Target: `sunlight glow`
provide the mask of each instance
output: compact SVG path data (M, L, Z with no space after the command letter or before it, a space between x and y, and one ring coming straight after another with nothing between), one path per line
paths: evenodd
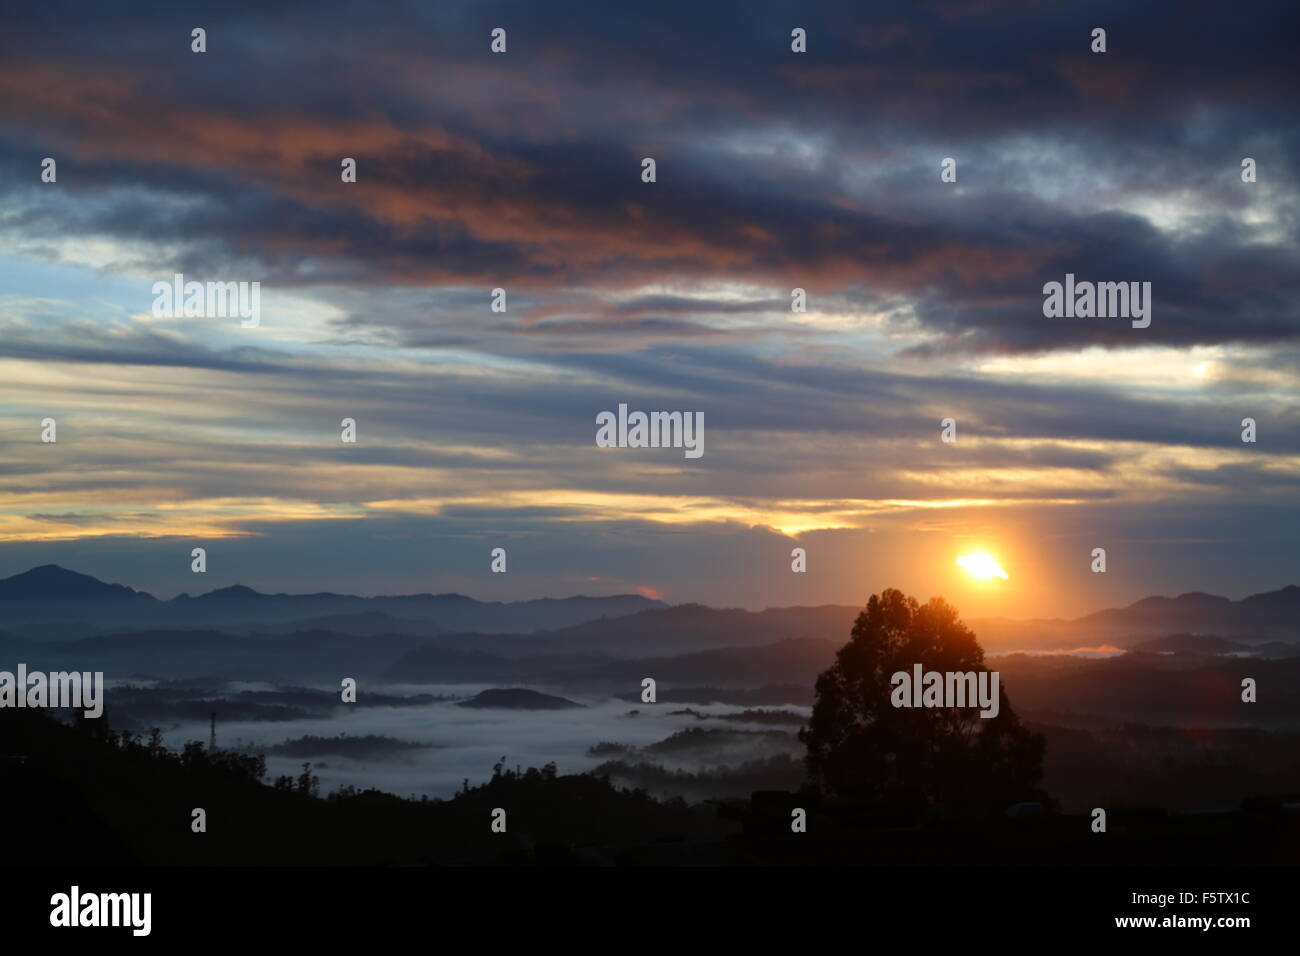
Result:
M981 580L989 580L996 577L1004 580L1008 579L1008 575L1001 567L995 558L984 552L975 552L957 557L956 563L972 576Z

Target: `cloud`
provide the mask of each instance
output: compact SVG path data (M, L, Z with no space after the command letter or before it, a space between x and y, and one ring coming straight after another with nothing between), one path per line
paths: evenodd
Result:
M810 53L789 52L790 8L766 2L631 7L594 13L589 5L395 4L382 17L332 2L270 20L251 4L212 11L207 55L190 54L187 33L161 4L75 8L54 31L38 12L15 10L0 41L0 280L15 292L0 301L0 542L26 556L64 539L123 549L217 537L286 581L336 573L351 540L394 541L418 527L451 542L486 534L556 542L530 587L563 591L601 570L595 541L690 541L712 561L671 578L672 549L628 559L614 576L685 596L728 563L725 548L788 536L907 548L907 535L957 534L966 522L1053 539L1170 510L1260 532L1284 516L1297 470L1300 191L1285 173L1300 161L1291 4L1262 4L1230 22L1210 3L1113 6L1104 11L1111 52L1090 55L1087 30L1060 5L913 3L815 3L797 11ZM620 403L704 412L710 436L704 460L598 450L593 416ZM152 319L149 285L173 274L263 283L264 327ZM1081 279L1152 282L1153 324L1044 318L1041 286L1071 272ZM718 584L732 602L767 601L787 575L752 567L753 581ZM1241 550L1241 574L1271 575L1278 553ZM1200 559L1141 547L1145 556L1195 577ZM815 586L824 599L861 581L845 570ZM511 52L493 58L486 36L508 22ZM59 444L38 443L36 423L57 417ZM1261 443L1243 447L1238 422L1258 418ZM38 182L42 157L58 157L58 184ZM343 416L360 423L355 447L338 441ZM955 446L937 441L942 417L959 421ZM270 543L276 537L314 547L308 560ZM358 159L358 183L340 182L341 157ZM1240 182L1241 157L1259 161L1259 182ZM939 160L958 159L958 183L940 182ZM657 158L659 181L640 182L642 157ZM508 290L508 312L489 311L490 289ZM790 312L792 288L808 291L808 313ZM402 561L430 561L411 544Z

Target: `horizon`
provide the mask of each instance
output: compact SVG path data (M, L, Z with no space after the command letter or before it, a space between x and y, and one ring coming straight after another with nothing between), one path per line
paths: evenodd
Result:
M820 604L788 604L751 607L712 604L696 601L671 602L633 592L618 592L606 594L580 593L530 596L502 599L481 597L458 591L432 591L365 593L328 590L300 591L266 591L240 581L217 585L204 591L174 593L165 597L150 588L113 580L56 564L36 565L10 574L0 573L0 583L33 571L50 568L94 579L100 583L121 586L164 603L182 597L199 598L218 592L241 588L269 597L304 597L327 595L365 599L411 597L463 597L481 603L519 603L581 599L639 598L660 603L666 609L696 605L715 610L739 610L754 613L765 611L805 607L863 607L869 597L892 586L886 585L872 590L859 602L827 602ZM1207 596L1236 603L1252 597L1300 588L1300 584L1285 584L1278 588L1249 591L1238 597L1195 590L1172 594L1149 594L1123 605L1110 605L1096 608L1071 618L1020 618L1003 615L968 616L953 602L963 620L970 621L1004 618L1009 621L1026 623L1057 620L1070 621L1108 610L1122 610L1140 602L1153 599L1174 600L1192 596ZM913 595L922 601L944 595Z

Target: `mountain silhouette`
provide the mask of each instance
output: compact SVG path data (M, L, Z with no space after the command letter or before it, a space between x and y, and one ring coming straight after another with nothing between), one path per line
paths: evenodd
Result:
M557 598L511 602L483 601L455 593L365 597L327 592L308 594L265 593L243 583L222 587L196 596L186 593L161 601L146 593L52 565L44 565L0 581L0 601L7 602L8 631L17 636L39 639L73 639L114 632L165 629L218 628L244 633L271 629L282 632L340 618L343 630L381 631L383 615L391 615L398 631L420 634L481 632L523 634L667 607L663 603L635 594Z
M0 581L0 600L31 601L103 600L157 601L150 594L117 584L109 584L92 577L51 564L39 566L22 573Z
M486 690L468 700L458 702L458 706L472 708L547 710L580 708L585 706L564 698L545 694L522 688L496 688Z
M243 599L253 599L264 597L261 593L250 587L239 584L218 589L199 596L194 600L220 600Z
M513 656L535 652L525 644L544 635L549 653L601 651L627 657L664 656L708 648L766 645L794 637L840 640L861 609L850 605L770 608L760 611L687 604L672 606L634 594L539 599L513 602L483 601L453 593L365 597L329 592L308 594L264 593L242 583L163 601L147 593L53 565L44 565L0 581L0 602L9 602L9 631L17 637L72 638L115 632L164 628L219 628L244 633L318 628L365 634L400 632L422 636L447 635L447 645ZM1300 638L1300 586L1290 585L1237 600L1201 592L1145 597L1124 607L1105 609L1074 620L978 619L970 623L989 651L1075 646L1074 641L1115 642L1177 634L1210 635L1253 643Z
M1136 601L1124 608L1103 610L1079 619L1076 623L1130 631L1134 633L1158 631L1229 635L1252 635L1260 637L1279 629L1293 631L1300 626L1300 587L1290 585L1277 591L1255 594L1238 601L1202 592L1188 592L1173 598L1155 596Z

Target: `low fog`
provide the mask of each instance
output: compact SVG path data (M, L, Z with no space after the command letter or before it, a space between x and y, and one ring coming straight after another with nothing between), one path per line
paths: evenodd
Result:
M359 759L327 754L309 758L267 754L268 778L301 774L303 763L310 761L323 795L344 785L385 790L403 796L451 798L467 778L472 786L491 778L493 765L504 757L506 766L525 768L555 762L561 774L589 772L610 759L643 760L674 770L701 771L779 753L802 755L795 728L726 720L701 720L691 714L670 714L688 708L711 715L739 714L746 708L722 704L644 703L586 696L557 687L533 687L529 689L566 698L584 707L564 710L467 709L450 700L417 706L386 707L339 704L331 717L272 721L222 721L218 702L217 747L253 753L308 735L323 737L374 735L427 744L428 748ZM731 732L703 745L656 753L588 755L588 749L603 742L646 748L688 727ZM465 700L494 685L369 685L358 691L362 703L366 692L400 695L427 694ZM162 727L166 744L176 750L191 740L208 741L208 722L188 720ZM275 689L274 684L228 684L228 692ZM780 709L807 717L810 708L784 704ZM316 687L336 694L337 688Z

